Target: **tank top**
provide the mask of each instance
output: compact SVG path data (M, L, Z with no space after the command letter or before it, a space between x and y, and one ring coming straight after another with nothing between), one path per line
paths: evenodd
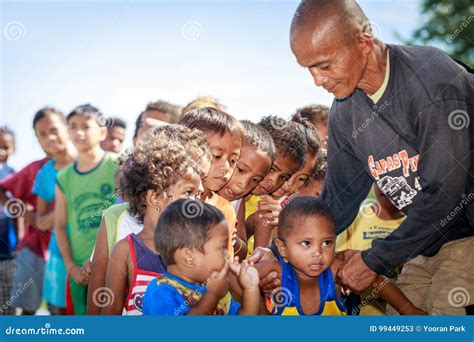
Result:
M132 283L128 291L122 315L142 315L142 309L143 297L149 282L160 276L167 270L160 256L146 247L137 235L133 233L127 236L134 269L133 274Z

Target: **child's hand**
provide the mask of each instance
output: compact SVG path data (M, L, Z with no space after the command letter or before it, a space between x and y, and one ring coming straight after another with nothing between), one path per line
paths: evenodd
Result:
M91 268L91 261L89 260L87 261L86 261L80 269L82 279L86 282L86 286L88 284L90 276Z
M85 279L82 270L82 266L81 268L76 265L74 265L70 270L70 275L73 279L78 285L87 286L88 284L88 279Z
M225 296L228 291L228 274L230 266L227 259L223 268L219 271L213 271L207 280L206 285L207 283L207 294L212 295L219 299Z
M259 275L257 269L245 259L240 265L238 262L238 257L236 257L235 262L230 264L230 269L237 277L240 287L244 290L255 289L259 290Z
M263 211L259 214L259 218L266 220L269 224L274 225L278 225L278 217L280 212L282 208L278 200L273 199L270 195L264 195L258 203L257 206L257 211Z
M234 228L233 234L232 237L232 247L235 247L236 244L238 239L237 232L237 228Z

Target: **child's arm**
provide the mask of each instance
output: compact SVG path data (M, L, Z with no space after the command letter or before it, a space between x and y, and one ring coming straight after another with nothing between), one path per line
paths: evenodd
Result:
M49 203L40 197L37 197L36 214L36 225L39 230L44 231L49 231L53 228L55 212L49 210Z
M128 269L127 260L130 254L128 239L123 239L116 244L110 257L110 262L108 263L106 275L105 286L106 291L110 291L112 294L112 303L106 306L101 309L101 315L121 315L123 310L128 278Z
M108 240L107 233L106 222L104 218L102 218L97 237L91 267L91 272L88 287L87 310L87 315L99 315L101 310L101 309L93 299L92 295L97 289L105 286L106 276L106 271L108 266L109 256Z
M271 212L265 211L258 211L254 214L257 215L253 220L254 230L255 230L254 239L254 248L261 247L268 247L271 245L273 238L273 232L277 226L272 223L266 218L264 216Z
M72 255L69 243L69 239L67 233L67 212L66 205L67 205L65 196L61 189L56 185L55 194L55 220L56 234L59 248L64 261L66 266L67 271L71 276L77 284L81 284L86 285L85 281L86 280L82 278L80 268L76 265L72 259Z
M247 234L245 220L245 202L242 200L237 213L237 234L239 238L245 242L247 242Z
M413 305L413 304L403 293L396 285L386 280L380 275L377 280L373 285L373 291L377 293L382 298L395 308L401 315L427 315L426 312Z
M198 303L189 309L186 315L212 315L214 312L220 299L225 296L228 290L228 281L229 263L227 260L224 266L219 272L212 272L206 283L207 283L206 293L202 297Z

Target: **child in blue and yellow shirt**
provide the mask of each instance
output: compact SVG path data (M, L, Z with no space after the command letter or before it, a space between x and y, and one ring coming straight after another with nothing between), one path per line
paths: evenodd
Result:
M245 261L240 264L227 261L228 229L224 216L221 211L212 205L195 200L187 199L179 199L168 206L161 215L155 231L155 246L167 268L167 272L149 284L143 299L143 315L255 315L259 313L260 303L259 277L256 269ZM233 299L229 291L229 271L235 275L242 291L242 300L240 304Z
M281 269L281 287L274 290L267 299L266 306L269 312L274 315L346 315L346 309L340 295L342 291L335 281L335 276L344 262L336 257L335 247L336 237L333 218L327 207L317 198L304 196L298 196L282 209L279 216L278 238L274 241L280 255L278 259ZM395 285L387 282L381 276L374 285L374 291L388 302L402 314L417 315L426 313L414 306Z

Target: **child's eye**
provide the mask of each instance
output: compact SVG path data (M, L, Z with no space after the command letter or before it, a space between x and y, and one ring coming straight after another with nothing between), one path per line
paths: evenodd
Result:
M290 177L286 176L281 176L280 178L286 182L288 180L289 180Z
M216 159L216 160L221 158L221 156L219 155L213 155L213 158Z
M310 242L305 240L305 241L300 242L300 243L302 246L307 247L311 245L311 243Z
M231 162L232 166L233 165L237 164L238 160L236 159L232 159Z
M331 240L327 240L323 242L322 245L324 247L329 247L333 245L333 241Z
M237 167L237 171L240 173L244 173L245 171L241 168Z
M299 181L303 182L307 182L305 181L309 178L303 177L299 178Z

